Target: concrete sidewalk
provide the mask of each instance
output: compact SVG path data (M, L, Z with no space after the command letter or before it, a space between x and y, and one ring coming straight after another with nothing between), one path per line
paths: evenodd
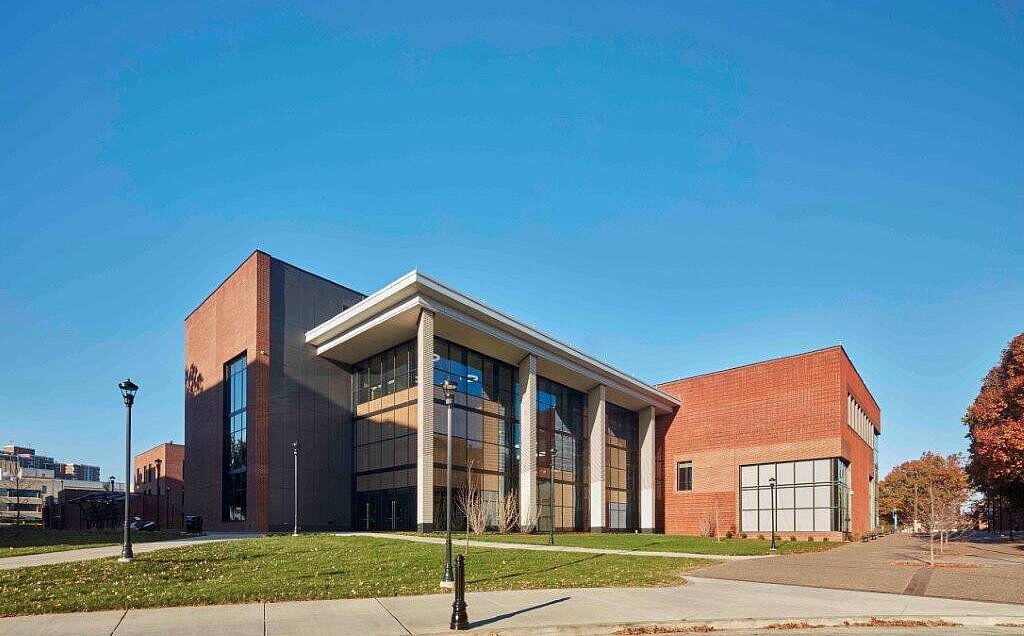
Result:
M687 586L666 588L615 588L481 592L466 595L471 628L489 633L518 634L609 634L627 624L710 625L718 631L741 628L762 628L773 623L806 621L813 624L837 625L846 620L867 620L871 617L939 618L977 628L1004 623L1024 623L1024 605L984 603L867 592L845 591L689 577ZM21 617L0 619L0 634L76 635L113 634L120 636L199 633L209 636L221 634L251 634L255 636L286 634L359 634L363 636L448 633L451 599L449 595L422 596L155 609Z
M673 558L705 559L727 561L772 558L767 555L727 555L677 552L611 549L537 544L478 541L470 539L468 543L471 547L563 552ZM433 544L445 544L445 539L438 537L430 537L392 533L354 532L333 533L337 536L358 536L379 539L390 539ZM464 538L453 537L453 545L465 545L468 542Z
M120 556L121 545L106 546L58 551L45 553L0 558L0 570L83 561ZM137 554L172 548L183 547L198 543L258 538L263 535L251 533L212 533L204 535L171 540L132 544L133 553Z

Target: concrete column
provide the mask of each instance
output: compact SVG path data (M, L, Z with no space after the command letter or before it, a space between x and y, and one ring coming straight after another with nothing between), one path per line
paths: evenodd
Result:
M519 363L520 405L520 474L519 479L520 523L536 524L538 517L537 456L537 363L535 355L528 355Z
M419 319L417 334L417 369L418 373L417 392L417 530L421 532L433 532L434 460L434 388L433 383L434 329L434 313L423 309Z
M655 412L654 407L649 407L639 411L639 467L640 485L639 492L640 528L642 533L650 533L655 531L655 472L656 468L655 449Z
M606 442L606 388L603 384L588 391L587 410L588 414L590 499L590 520L591 532L599 533L607 531L607 524L605 452Z

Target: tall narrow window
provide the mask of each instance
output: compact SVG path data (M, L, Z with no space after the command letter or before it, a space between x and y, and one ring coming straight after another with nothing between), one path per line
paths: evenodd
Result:
M639 419L637 413L608 402L606 406L605 479L606 485L607 525L610 530L626 530L639 528L638 517L637 476Z
M676 491L691 491L693 486L692 477L692 461L684 461L676 463Z
M244 353L224 366L224 432L223 521L244 521L246 517L246 488L247 464L246 441L247 417L247 387L246 357Z

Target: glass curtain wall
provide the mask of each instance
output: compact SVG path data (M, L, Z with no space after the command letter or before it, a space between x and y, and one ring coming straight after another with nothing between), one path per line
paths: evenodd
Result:
M444 529L446 520L447 412L440 386L447 378L454 381L457 388L452 414L452 478L453 498L457 503L460 491L465 493L472 473L472 484L480 494L488 527L497 527L500 502L511 492L517 492L519 466L515 451L519 442L519 391L518 368L455 343L435 337L434 348L434 487L434 523L436 528ZM452 512L453 529L465 529L465 513L455 502Z
M384 351L355 365L352 380L352 399L355 415L353 425L356 501L353 527L360 530L402 530L415 528L418 408L416 391L417 375L416 340L412 340Z
M633 530L639 528L639 513L637 491L637 482L639 418L637 413L623 408L611 403L606 403L606 441L605 448L607 520L609 530Z
M244 353L224 366L224 415L223 502L222 521L244 521L246 517L247 443L247 359Z
M553 521L556 530L581 531L585 529L588 500L585 484L589 483L588 438L586 434L587 395L553 381L538 376L537 415L537 427L538 451L546 454L537 458L537 473L540 508L538 512L538 531L550 530L552 519L549 505L552 466L550 450L555 448Z
M777 478L776 507L776 532L846 532L849 526L848 504L849 500L848 465L842 458L822 459L740 466L741 513L741 532L771 532L772 523L771 478Z

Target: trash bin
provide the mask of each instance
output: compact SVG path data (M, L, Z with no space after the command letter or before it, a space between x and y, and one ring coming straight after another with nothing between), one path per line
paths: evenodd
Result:
M202 534L203 520L201 516L191 515L186 515L184 519L185 532L191 534Z

